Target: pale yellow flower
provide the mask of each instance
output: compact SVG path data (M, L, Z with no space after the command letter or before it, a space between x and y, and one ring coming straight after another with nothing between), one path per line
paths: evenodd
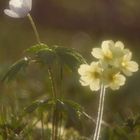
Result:
M92 52L91 52L94 57L98 59L104 60L108 60L112 59L113 56L111 51L110 48L111 47L115 46L114 45L114 42L110 40L106 41L103 41L101 47L102 48L93 48Z
M127 52L127 49L124 49L124 45L121 41L117 41L115 44L112 40L106 40L108 41L103 41L101 47L102 48L93 48L92 52L91 52L94 57L100 60L101 60L102 66L105 66L109 64L114 66L117 67L118 67L119 62L118 64L120 58L124 56L123 55Z
M100 89L100 79L102 71L102 69L99 64L98 62L93 62L89 65L88 64L84 64L80 65L80 68L78 69L78 73L81 75L80 79L80 83L84 86L90 86L90 88L92 91L96 91Z
M123 75L119 73L117 69L107 69L106 71L105 69L103 76L104 74L103 79L103 85L104 83L105 87L109 87L113 90L116 90L120 88L121 85L122 87L125 83L126 79Z
M120 41L115 42L115 43L111 40L106 40L108 41L103 41L101 45L101 48L93 48L92 52L91 52L94 57L98 59L98 62L93 62L89 65L85 64L81 65L78 71L81 76L80 81L83 86L90 86L90 89L94 91L95 90L99 90L101 84L102 84L107 88L111 88L112 90L116 90L118 89L125 84L126 79L124 75L120 74L123 72L126 76L129 76L133 74L131 73L138 71L138 65L135 61L131 61L132 55L132 54L129 50L124 48L124 44Z
M119 41L118 40L115 44L116 49L117 47L121 49L124 49L124 45L123 42Z
M133 54L129 51L126 55L123 55L125 56L121 59L120 64L121 69L125 75L130 76L133 74L131 73L138 71L138 65L135 61L131 61L132 55Z
M125 54L126 50L125 48L124 50L124 45L121 41L117 41L115 44L112 40L106 40L108 41L103 41L101 46L101 50L100 48L93 48L92 52L91 53L95 58L103 60L108 62L111 61L115 60L115 59L119 58Z

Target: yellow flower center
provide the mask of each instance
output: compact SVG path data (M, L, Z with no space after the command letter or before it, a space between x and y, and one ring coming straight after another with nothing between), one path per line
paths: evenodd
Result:
M127 61L123 61L121 64L122 67L125 68L128 66Z
M110 83L113 83L115 81L116 77L116 75L115 74L111 74L108 76L108 81L109 79Z
M111 60L113 57L112 53L109 51L104 54L104 59L109 60Z
M123 62L120 64L124 67L127 65L125 64L127 63Z
M90 73L91 77L93 77L93 79L99 79L100 77L100 73L96 71Z

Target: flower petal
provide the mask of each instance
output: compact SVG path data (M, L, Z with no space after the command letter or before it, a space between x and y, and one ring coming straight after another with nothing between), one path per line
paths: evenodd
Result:
M99 59L103 58L102 50L99 48L93 48L91 53L95 58Z
M85 74L89 68L89 65L85 64L80 65L80 68L78 69L78 73L81 75L85 75Z
M9 6L12 11L13 9L13 7L20 8L22 7L23 0L10 0L9 2Z
M98 79L99 80L95 80L91 83L90 84L90 89L93 91L98 91L100 88L100 80Z
M32 1L30 0L26 1L28 0L10 0L9 3L9 8L11 9L8 9L12 11L12 13L14 13L15 16L13 16L13 14L7 14L8 16L16 18L21 18L27 16L27 15L31 9L32 3Z
M109 86L112 90L116 90L120 88L120 86L124 85L126 80L126 79L123 75L119 74L117 74L114 76L114 80L109 84Z
M32 0L24 0L24 5L28 8L29 12L32 8Z
M115 43L115 47L117 47L121 49L124 49L124 45L123 42L119 41L118 41Z
M132 57L132 54L129 50L128 53L124 56L123 60L126 61L130 61Z
M119 86L114 84L110 84L109 87L113 90L117 90L121 87Z
M113 57L113 55L110 49L109 45L105 45L102 47L103 55L104 59L107 60L111 60Z
M132 76L132 72L126 69L122 69L123 73L127 76Z
M81 76L81 78L80 79L85 82L89 84L88 85L92 82L92 78L88 75L86 76Z
M20 18L20 16L18 14L11 10L7 9L5 9L4 12L5 14L11 17L16 18Z
M115 79L115 83L121 86L125 84L126 78L121 74L117 74Z
M81 78L80 80L79 80L82 86L88 86L90 84L88 83L87 82L82 80Z
M91 62L90 67L89 71L90 70L93 71L93 70L99 73L100 75L102 71L102 69L99 62Z
M102 49L105 48L111 47L114 46L114 42L111 40L106 40L108 41L103 41L101 45Z
M131 61L127 63L127 69L132 72L134 72L138 71L138 65L135 61Z

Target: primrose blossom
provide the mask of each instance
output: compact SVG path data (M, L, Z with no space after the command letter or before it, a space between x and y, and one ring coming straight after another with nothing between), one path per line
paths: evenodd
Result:
M130 60L132 59L132 52L124 47L124 44L120 41L114 42L111 40L106 40L108 41L103 41L101 45L101 48L93 48L91 53L93 57L94 57L99 61L94 62L94 60L90 65L86 64L82 64L79 68L78 71L81 77L80 78L80 83L84 86L90 86L90 88L92 91L96 91L100 89L101 85L104 85L105 88L111 88L112 90L116 90L118 89L125 84L126 79L124 75L129 76L131 76L133 72L139 71L138 70L138 64L134 61ZM95 66L96 63L96 68ZM97 74L98 76L95 75Z
M99 64L98 62L92 62L90 65L86 64L82 64L78 70L78 73L81 75L80 82L83 86L87 86L89 85L91 90L94 91L96 91L100 89L100 80L102 69Z
M123 73L127 76L131 76L133 72L139 71L138 70L138 64L134 61L130 60L132 59L132 53L130 52L125 55L123 57L120 62L120 67Z

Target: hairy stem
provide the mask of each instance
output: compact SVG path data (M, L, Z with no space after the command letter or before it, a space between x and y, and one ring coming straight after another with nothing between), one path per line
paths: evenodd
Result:
M29 13L27 16L32 26L34 33L36 37L37 42L40 44L41 44L41 43L38 31L37 30L36 26L31 15Z
M92 140L99 140L100 133L102 121L103 114L104 104L105 93L105 89L104 85L101 85L100 97L99 101L98 114L97 119L96 126L94 134L94 138L93 136Z

